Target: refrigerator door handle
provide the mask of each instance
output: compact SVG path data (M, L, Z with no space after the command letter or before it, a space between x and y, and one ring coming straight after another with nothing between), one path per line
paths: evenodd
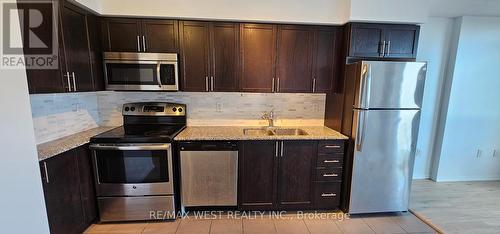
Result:
M369 89L369 82L371 74L370 73L370 65L368 64L364 64L363 62L362 69L361 83L360 92L360 97L358 106L362 109L366 109L369 102L369 94L370 96Z
M363 143L365 137L366 119L366 111L360 110L358 116L358 122L356 138L355 140L356 144L356 150L360 152L362 151Z

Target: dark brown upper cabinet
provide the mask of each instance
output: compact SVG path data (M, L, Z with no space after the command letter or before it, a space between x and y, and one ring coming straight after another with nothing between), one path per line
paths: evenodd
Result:
M312 93L331 93L334 89L335 81L339 76L339 66L341 66L340 59L340 55L342 43L342 29L338 27L317 27L314 32L313 62L312 69L312 75L313 81Z
M175 20L151 19L112 18L106 18L103 22L102 32L103 36L103 47L105 51L124 52L153 52L174 53L178 52L178 22Z
M349 46L348 57L375 58L404 58L414 59L416 56L420 27L417 25L404 25L357 23L350 23L348 25L350 41Z
M308 26L295 26L283 25L279 27L278 40L278 50L276 87L274 92L303 93L312 91L311 67L312 63L312 48L313 28Z
M89 12L66 1L57 1L53 4L58 4L59 14L59 33L58 37L59 47L58 69L27 69L28 84L30 93L49 93L102 90L102 65L92 66L97 62L102 63L101 59L90 55L96 42L88 39L95 36L94 28L89 28L89 24L95 21L89 21L89 17L96 17ZM100 54L100 48L95 49L99 52Z
M237 23L198 22L200 21L181 21L180 25L181 63L182 91L206 92L211 91L238 91L238 66L239 48L238 36L239 29Z
M268 24L241 24L240 29L240 42L241 48L240 59L241 63L240 68L240 90L246 92L273 92L276 86L275 71L277 44L277 26Z

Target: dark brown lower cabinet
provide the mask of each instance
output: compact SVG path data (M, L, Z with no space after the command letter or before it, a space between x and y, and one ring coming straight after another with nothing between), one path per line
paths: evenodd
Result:
M315 200L315 194L319 191L324 191L315 186L315 182L318 148L318 141L244 141L240 143L239 166L239 209L246 210L299 210L320 209L339 206L337 203L330 203L326 200L321 203Z
M97 217L94 186L93 181L88 145L87 145L68 151L48 159L40 162L42 181L49 224L50 232L55 234L62 233L66 234L77 233L82 233Z

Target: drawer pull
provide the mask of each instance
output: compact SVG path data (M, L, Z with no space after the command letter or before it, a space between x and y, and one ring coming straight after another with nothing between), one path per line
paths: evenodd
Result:
M321 197L335 197L338 196L334 193L323 193L322 192Z
M337 148L337 149L342 147L339 145L327 145L323 147L328 148Z
M325 160L322 162L327 163L338 163L341 161L337 160Z
M337 177L338 175L339 174L332 173L330 174L323 174L323 177Z

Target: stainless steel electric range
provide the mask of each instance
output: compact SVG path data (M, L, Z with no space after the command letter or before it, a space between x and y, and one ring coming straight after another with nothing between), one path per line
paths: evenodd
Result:
M175 212L172 143L175 136L186 127L186 106L182 104L155 102L124 104L122 111L124 125L91 138L91 147L97 198L101 222L147 220L157 219L158 211L166 218L175 218Z

